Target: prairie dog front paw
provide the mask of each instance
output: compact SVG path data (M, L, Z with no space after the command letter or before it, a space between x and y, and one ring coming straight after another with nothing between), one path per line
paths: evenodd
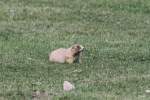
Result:
M67 57L66 60L66 62L70 64L74 62L74 57Z

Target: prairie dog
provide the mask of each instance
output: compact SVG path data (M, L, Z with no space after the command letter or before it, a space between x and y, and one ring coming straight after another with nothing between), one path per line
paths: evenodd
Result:
M64 63L70 63L79 62L81 53L83 51L84 47L82 45L76 44L71 47L69 48L60 48L53 51L49 54L49 59L51 62Z

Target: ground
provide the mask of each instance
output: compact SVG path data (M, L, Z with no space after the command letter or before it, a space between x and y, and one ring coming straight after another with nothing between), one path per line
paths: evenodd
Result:
M53 100L150 100L150 94L146 94L144 91L150 89L150 0L1 0L0 3L0 100L31 100L31 92L34 90L45 90L53 96ZM68 47L75 43L81 43L85 48L82 58L82 64L59 64L48 62L48 56L49 52L60 47ZM75 85L76 89L68 93L62 92L62 84L66 79Z

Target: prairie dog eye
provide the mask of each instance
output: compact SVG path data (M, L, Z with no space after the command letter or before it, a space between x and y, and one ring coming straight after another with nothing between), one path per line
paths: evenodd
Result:
M80 45L74 45L72 48L72 50L76 52L80 51L81 48Z
M82 45L76 44L73 46L72 47L73 51L80 52L84 50L84 47Z
M82 48L78 45L77 44L76 49L80 50Z

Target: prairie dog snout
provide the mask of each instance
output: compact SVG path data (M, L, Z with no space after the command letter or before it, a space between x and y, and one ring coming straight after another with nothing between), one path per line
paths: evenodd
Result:
M52 62L63 63L67 62L65 63L73 63L77 61L79 61L81 52L85 49L84 48L82 45L76 44L74 45L69 48L60 48L53 51L49 54L49 60Z

